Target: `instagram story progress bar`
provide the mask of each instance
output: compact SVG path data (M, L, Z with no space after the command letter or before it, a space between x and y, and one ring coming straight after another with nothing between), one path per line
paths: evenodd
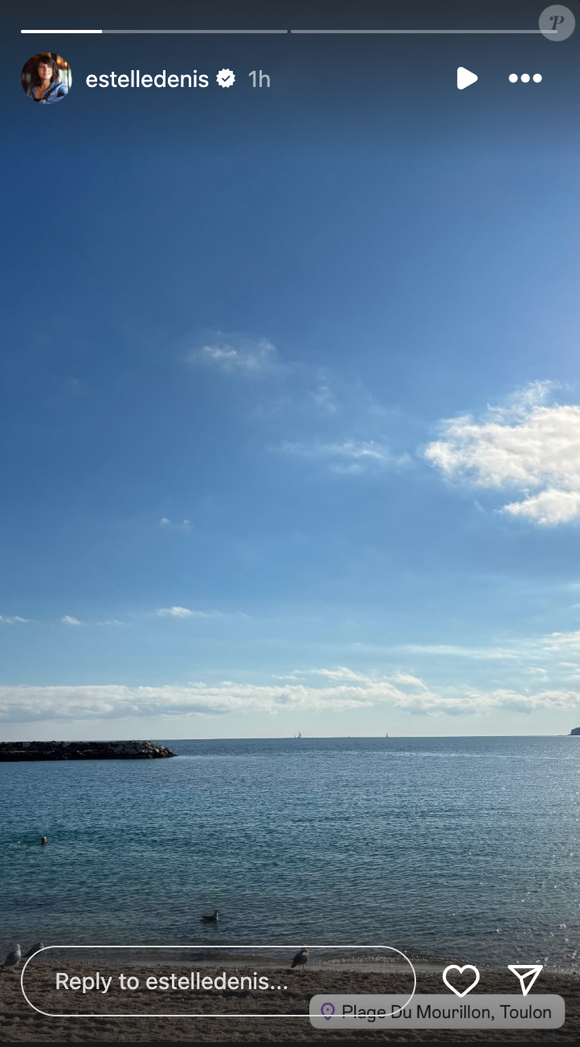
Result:
M52 34L87 35L187 35L381 35L542 35L556 42L566 39L574 32L575 20L573 13L567 8L561 5L554 5L543 9L535 28L405 28L296 28L292 29L282 28L260 29L231 28L199 29L192 28L174 29L148 29L140 28L118 29L61 28L43 29L21 29L21 34L40 35Z
M252 35L401 35L424 35L433 34L437 35L508 34L517 34L558 35L558 30L538 29L289 29L115 29L82 29L45 28L41 29L21 29L21 34L85 34L100 35L104 34L127 35L139 34L152 35L170 34L219 35L231 35L235 34Z
M202 29L187 28L181 29L144 29L140 28L118 29L61 28L43 29L21 29L21 34L80 34L101 35L105 34L126 35L172 35L190 34L195 35L403 35L477 35L481 34L502 35L540 34L558 41L565 39L575 30L575 18L570 10L559 5L543 10L537 28L354 28L344 29L340 28L252 29L236 28Z

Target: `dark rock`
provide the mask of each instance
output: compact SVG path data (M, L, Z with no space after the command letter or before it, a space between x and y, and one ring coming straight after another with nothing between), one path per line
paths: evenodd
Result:
M580 735L580 727L578 727L571 730L570 735Z
M132 741L96 742L6 742L0 743L0 762L16 762L34 760L66 760L113 759L144 759L172 757L176 754L166 747L147 741Z

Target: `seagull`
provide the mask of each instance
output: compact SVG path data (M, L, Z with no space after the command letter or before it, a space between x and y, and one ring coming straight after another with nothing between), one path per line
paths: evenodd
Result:
M219 923L219 910L215 908L213 915L201 915L201 922L208 922Z
M16 944L14 950L9 953L4 960L2 970L10 967L15 966L20 962L21 958L21 949L19 944Z
M33 945L25 955L23 959L28 959L38 952L44 949L43 942L38 942Z
M307 947L303 947L293 958L291 964L291 968L302 966L302 967L308 962L309 958L309 951Z

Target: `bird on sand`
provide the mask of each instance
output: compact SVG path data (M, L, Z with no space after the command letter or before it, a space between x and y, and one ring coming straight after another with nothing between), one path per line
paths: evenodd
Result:
M42 942L38 942L32 946L25 955L23 959L28 959L38 952L45 948L44 947Z
M20 944L16 944L14 948L5 958L1 969L6 969L10 967L16 966L21 960L21 951Z
M213 915L201 915L201 921L209 923L210 922L215 923L219 923L219 910L215 908Z
M303 947L293 958L291 964L291 968L302 966L303 967L308 962L309 958L309 951L307 947Z

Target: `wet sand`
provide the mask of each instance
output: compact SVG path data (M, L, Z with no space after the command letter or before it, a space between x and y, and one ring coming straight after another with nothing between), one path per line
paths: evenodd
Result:
M561 1030L498 1031L492 1041L489 1030L427 1031L336 1031L331 1034L313 1028L307 1017L287 1017L307 1014L310 997L319 993L409 993L410 977L399 973L312 967L294 971L280 967L258 968L258 975L266 975L271 983L288 987L277 990L152 991L145 988L145 980L153 974L184 976L184 967L98 965L101 975L114 978L108 994L56 991L55 982L56 965L38 962L34 970L30 965L25 974L25 989L37 1007L58 1013L89 1010L95 1017L45 1017L31 1008L22 995L19 970L0 973L0 1042L46 1042L235 1041L260 1042L277 1041L350 1040L435 1042L515 1042L580 1040L580 977L542 972L534 987L535 992L561 994L566 1001L567 1021ZM481 971L480 983L467 999L474 1001L479 993L518 993L518 982L506 971ZM440 993L445 991L439 973L418 969L417 993ZM115 989L120 971L139 977L140 988L131 992ZM81 977L94 970L85 963L66 964L67 973ZM227 977L254 975L251 967L227 967ZM223 973L224 967L192 968L205 976ZM203 1017L152 1017L164 1011L173 1014L196 1013ZM252 1013L267 1012L275 1017L254 1017ZM217 1011L230 1017L208 1017ZM147 1017L132 1017L136 1010ZM107 1016L128 1013L127 1017ZM526 998L532 1002L534 991ZM458 1000L450 993L450 1001Z

